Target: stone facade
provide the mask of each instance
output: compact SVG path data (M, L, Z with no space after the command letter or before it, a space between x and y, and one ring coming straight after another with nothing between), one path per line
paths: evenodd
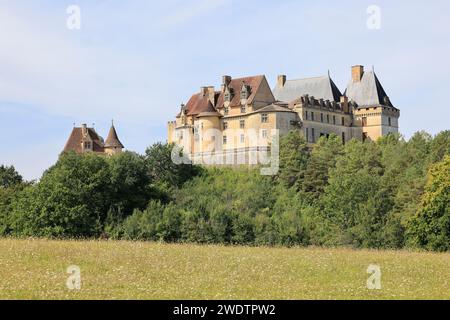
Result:
M274 135L282 135L292 130L301 130L309 144L315 143L320 137L335 134L340 137L344 143L352 139L364 140L368 139L373 140L392 132L398 132L399 110L392 105L381 84L373 71L365 72L363 66L354 66L351 70L351 79L343 95L329 76L295 80L287 80L285 75L278 76L275 88L271 90L265 75L234 79L229 76L223 76L221 89L217 91L212 87L201 87L200 91L192 96L186 105L182 104L176 120L168 122L168 142L180 146L189 157L194 160L205 155L217 155L217 164L226 163L236 163L236 157L241 157L243 162L247 164L252 152L270 149ZM231 157L235 161L226 162L227 157Z

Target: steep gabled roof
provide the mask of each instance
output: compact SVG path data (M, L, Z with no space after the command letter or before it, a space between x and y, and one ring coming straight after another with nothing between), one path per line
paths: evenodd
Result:
M260 75L254 76L232 79L228 86L232 90L233 96L230 102L230 107L236 106L240 106L240 94L242 87L244 84L250 87L250 95L247 100L248 104L252 103L261 85L265 79L265 75ZM224 107L224 93L220 93L216 104L216 108L220 109L220 108Z
M290 102L306 94L315 98L339 102L342 95L340 91L329 76L321 76L317 77L293 80L287 80L283 86L278 85L273 90L274 95L277 100L286 102Z
M209 99L209 95L207 94L203 95L202 93L198 93L193 95L192 96L189 100L186 106L187 115L197 115L208 110L210 107L211 102ZM217 98L219 93L217 91L215 94L215 101Z
M112 125L109 131L107 138L105 142L104 147L113 147L124 148L123 144L121 143L119 139L116 131L114 125Z
M350 81L344 94L348 97L350 101L356 102L359 107L366 106L380 105L393 106L388 97L384 89L381 84L376 75L373 71L369 71L363 73L362 79L358 82Z
M82 144L83 136L81 127L74 127L65 146L63 152L73 151L77 153L82 153ZM104 151L103 143L103 139L97 134L94 128L87 128L87 133L88 137L92 140L93 144L93 151L96 152L103 153Z

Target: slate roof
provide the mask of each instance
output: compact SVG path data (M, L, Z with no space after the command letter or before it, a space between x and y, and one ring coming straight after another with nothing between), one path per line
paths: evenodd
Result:
M124 148L123 144L121 143L119 139L116 131L114 125L112 125L109 131L107 138L105 142L104 147L115 147Z
M393 106L379 80L376 75L373 71L368 71L363 73L361 81L357 82L350 81L344 94L348 97L350 101L354 101L360 107L367 106L380 105Z
M73 151L77 153L82 153L82 144L81 146L83 136L82 135L82 127L74 127L64 148L63 152ZM97 134L94 128L87 128L87 132L89 136L93 142L93 151L96 152L103 153L104 151L103 143L103 139Z
M282 87L278 85L273 89L273 94L278 101L290 102L306 94L315 98L339 102L342 95L340 91L329 76L321 76L317 77L293 80L287 80Z

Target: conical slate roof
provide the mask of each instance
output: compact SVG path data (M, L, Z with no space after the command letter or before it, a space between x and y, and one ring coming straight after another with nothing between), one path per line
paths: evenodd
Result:
M357 82L350 81L344 94L351 100L357 103L359 107L369 106L374 105L384 105L393 107L393 106L388 97L378 78L372 70L368 72L364 72L361 81Z
M105 142L104 147L108 148L109 147L117 147L124 148L123 144L121 143L119 139L116 131L114 125L112 125L109 131L107 138Z

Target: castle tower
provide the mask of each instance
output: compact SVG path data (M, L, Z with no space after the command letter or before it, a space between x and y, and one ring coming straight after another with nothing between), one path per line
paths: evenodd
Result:
M351 79L344 95L352 102L353 108L354 121L353 125L355 126L354 135L357 139L365 141L367 139L375 141L380 137L392 133L398 132L398 120L400 116L400 111L393 106L378 78L373 70L365 72L363 65L352 66Z
M105 153L109 155L113 155L119 153L121 153L123 148L124 148L123 144L121 143L119 139L115 128L113 122L104 145L104 149Z

